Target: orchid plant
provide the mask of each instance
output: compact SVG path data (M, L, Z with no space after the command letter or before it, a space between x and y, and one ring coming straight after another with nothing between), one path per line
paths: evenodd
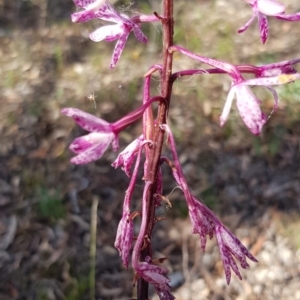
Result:
M207 237L216 237L224 267L226 280L229 285L232 271L242 280L237 263L244 269L249 267L247 259L257 263L255 258L237 238L228 230L208 207L190 191L178 158L174 137L167 121L172 93L172 85L179 77L206 74L228 74L232 81L220 120L221 127L227 121L234 98L241 118L252 134L259 135L268 120L268 116L260 110L261 102L252 91L252 86L264 86L272 93L274 100L274 112L278 105L278 96L273 86L287 84L300 79L300 75L295 68L300 59L272 63L261 66L247 65L236 65L200 55L173 43L173 33L174 27L173 10L174 0L162 0L162 13L154 12L150 15L140 15L128 16L120 12L107 0L73 0L80 11L72 14L72 22L86 22L96 18L110 23L99 28L90 34L90 39L96 42L104 41L111 42L116 41L109 68L114 68L119 60L129 35L132 31L138 41L146 44L148 40L140 28L143 22L157 22L161 24L163 33L162 62L152 66L144 72L143 105L114 123L109 123L77 108L64 108L61 113L74 119L76 123L90 133L74 140L69 149L77 155L70 160L75 164L86 164L100 159L111 143L114 152L118 149L118 134L129 125L142 117L143 123L141 134L126 147L112 164L115 168L120 167L130 179L129 186L125 194L122 217L118 227L115 244L126 267L131 263L135 273L135 282L137 282L137 300L148 300L148 283L152 284L156 290L159 298L164 300L175 299L171 292L170 281L167 276L168 270L160 264L167 258L155 258L152 253L151 240L156 219L154 210L166 199L163 194L161 165L165 163L170 167L175 180L185 197L192 226L192 233L199 234L202 250L205 251ZM286 14L284 5L276 0L243 0L250 5L253 11L253 16L237 33L243 33L257 17L261 40L264 44L268 37L268 17L295 22L300 20L300 13ZM141 211L131 211L130 203L138 177L142 155L144 157L143 174L144 186ZM193 59L203 64L203 69L190 69L172 72L173 54L176 52ZM151 95L150 90L153 75L157 71L160 76L160 88L159 95ZM138 236L134 238L133 224L136 217L142 218ZM165 140L172 153L171 159L162 155L162 150ZM155 117L151 107L153 102L158 102L157 112ZM254 78L246 79L243 74L252 74Z

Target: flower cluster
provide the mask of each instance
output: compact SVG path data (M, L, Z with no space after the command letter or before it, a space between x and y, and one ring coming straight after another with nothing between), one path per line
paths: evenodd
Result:
M116 122L111 123L75 108L64 108L61 113L74 119L76 123L89 133L75 139L69 148L77 155L70 160L75 164L85 164L98 160L111 144L114 151L119 148L118 134L129 125L141 118L143 122L140 136L131 142L117 157L112 166L116 168L120 167L130 179L129 187L125 193L122 216L118 227L115 243L124 264L128 269L130 261L130 253L132 249L131 263L136 275L136 279L152 284L161 300L175 300L171 293L170 280L167 276L168 270L160 265L166 258L154 259L151 252L151 242L153 225L160 220L154 217L155 208L161 204L161 200L167 199L163 196L163 176L161 165L165 162L171 169L175 181L184 194L192 226L192 233L199 234L202 250L205 251L207 239L215 236L223 263L227 283L230 283L232 270L240 279L242 278L236 260L244 270L249 267L247 259L257 263L256 259L244 246L221 222L213 212L191 193L179 162L173 135L166 121L172 90L172 83L181 76L216 74L227 74L231 80L231 86L220 119L220 126L224 125L228 119L234 97L240 115L247 128L255 135L260 134L269 117L260 109L261 101L254 95L253 87L262 86L270 91L274 99L273 112L277 109L279 98L273 86L291 83L300 78L295 66L300 60L296 59L258 66L248 65L236 65L196 54L180 46L173 45L171 36L173 32L172 11L172 0L164 0L165 15L161 16L156 13L152 15L138 15L131 17L119 12L106 0L72 0L81 11L72 14L72 22L85 22L95 19L113 23L102 26L89 35L93 41L117 41L112 56L110 67L114 68L120 57L130 33L133 32L138 41L147 43L147 39L141 30L141 23L161 21L164 31L164 58L163 63L152 66L144 76L143 104ZM261 40L264 44L268 37L268 15L281 20L300 21L300 13L291 15L285 14L285 6L276 0L244 0L252 7L253 16L238 32L244 32L257 17L259 23ZM178 52L211 67L199 70L184 70L172 73L172 54ZM131 199L137 182L143 154L145 159L143 166L144 172L143 176L144 184L141 211L131 211ZM156 71L160 72L161 88L158 96L151 97L151 76ZM172 153L172 159L160 155L165 133L167 137L167 141ZM137 238L134 237L134 220L137 216L141 218L141 223ZM157 119L153 115L152 106L153 102L159 102ZM252 78L245 77L244 74L251 74Z

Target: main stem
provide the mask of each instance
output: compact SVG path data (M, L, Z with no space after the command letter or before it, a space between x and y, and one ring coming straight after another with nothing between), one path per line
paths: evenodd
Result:
M173 30L174 26L173 13L173 0L163 0L163 12L161 22L162 22L163 42L163 64L161 80L161 96L166 100L160 103L158 108L157 121L154 132L153 145L149 152L148 170L146 174L146 180L153 182L147 193L146 200L148 204L148 219L149 221L147 225L146 234L150 241L145 248L141 252L141 261L145 261L145 257L148 256L152 257L151 240L152 232L155 222L155 199L154 194L156 190L158 170L162 147L164 140L164 132L160 127L160 125L165 124L170 103L172 88L172 83L171 79L172 71L172 53L169 53L168 49L173 45ZM137 288L137 300L148 300L148 282L139 277Z

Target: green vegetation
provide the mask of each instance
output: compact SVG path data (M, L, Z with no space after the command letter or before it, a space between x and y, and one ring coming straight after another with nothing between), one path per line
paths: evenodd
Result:
M59 191L55 190L49 190L45 188L39 188L37 192L38 202L38 213L39 213L41 217L49 219L51 221L55 221L61 218L64 218L66 213L64 205L62 201L61 194Z

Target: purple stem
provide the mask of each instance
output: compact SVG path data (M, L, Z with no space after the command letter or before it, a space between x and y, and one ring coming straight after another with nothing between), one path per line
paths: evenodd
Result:
M238 80L243 81L243 79L239 71L235 66L222 61L220 61L203 56L195 54L188 50L180 46L174 45L169 48L169 51L172 53L176 51L177 51L191 58L212 66L216 68L220 69L224 71L230 75L238 81Z
M159 96L156 96L152 98L147 102L141 106L139 108L128 114L119 120L111 124L111 127L114 133L118 133L128 126L130 125L137 120L143 115L145 110L154 102L156 101L160 102L164 102L165 101L163 97Z

